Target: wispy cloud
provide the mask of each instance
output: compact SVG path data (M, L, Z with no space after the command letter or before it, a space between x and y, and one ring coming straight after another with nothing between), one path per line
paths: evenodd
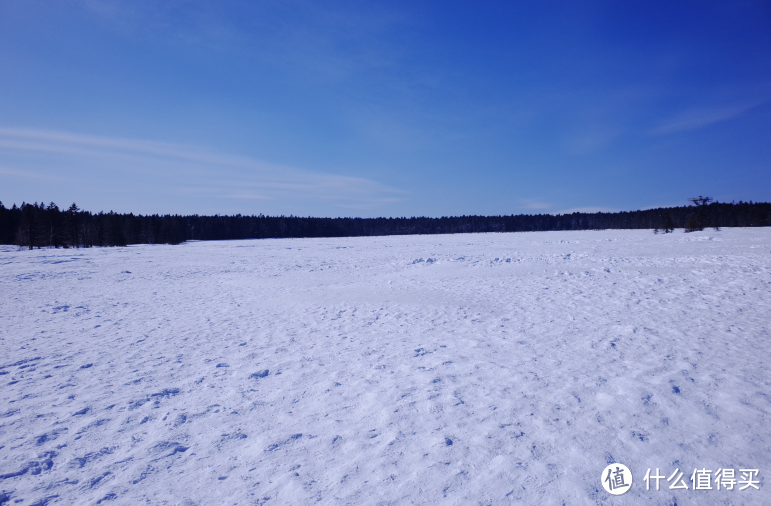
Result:
M400 56L399 45L386 35L407 23L403 12L385 5L364 4L339 6L332 3L303 0L283 0L279 2L252 2L237 9L223 2L200 2L193 8L174 2L137 2L133 0L77 0L83 9L106 26L132 36L149 36L167 43L188 45L197 48L221 50L244 60L258 60L294 73L304 82L342 82L364 72L393 66Z
M57 177L72 179L89 177L137 182L170 192L181 193L198 193L220 199L249 200L316 201L342 207L368 206L403 196L404 192L373 180L352 176L324 173L261 161L248 157L219 153L190 146L161 142L29 129L0 128L0 161L6 157L23 158L30 167L57 167ZM0 167L0 174L22 177L39 177L40 170L11 170Z
M535 210L542 210L551 208L552 204L547 203L535 200L523 199L519 201L520 203L520 207L524 209Z
M0 176L14 177L19 178L38 180L57 181L62 180L56 177L44 174L37 173L4 167L0 166Z
M563 142L564 149L570 154L575 155L588 155L600 151L608 145L621 134L621 129L612 127L608 125L596 125L592 126L585 126L570 133Z
M618 212L619 209L603 207L596 207L588 206L586 207L576 207L568 209L553 213L554 214L561 214L584 213L592 213L607 212L605 213Z
M754 108L762 104L764 102L753 102L751 103L734 104L728 106L708 107L693 109L680 113L650 132L653 135L662 135L692 130L701 128L737 117Z
M230 195L226 195L225 198L237 199L244 200L272 200L274 198L263 195L247 193L235 193Z
M147 155L213 165L254 166L256 161L252 159L209 152L194 147L175 144L150 141L76 134L41 130L0 128L0 147L24 151L80 155L102 155L106 154L121 155Z

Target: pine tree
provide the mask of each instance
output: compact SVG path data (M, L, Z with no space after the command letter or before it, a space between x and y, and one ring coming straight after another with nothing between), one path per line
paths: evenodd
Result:
M53 246L57 248L61 245L60 216L60 211L58 207L54 202L52 202L45 208L45 239L48 246Z
M700 196L698 197L687 199L695 206L695 210L686 218L685 231L686 233L703 230L706 224L706 207L713 199L709 197L704 197Z
M65 214L66 230L68 237L69 244L73 247L79 247L79 217L80 210L74 202L68 209Z
M654 231L654 233L659 233L660 231L664 233L669 233L673 232L674 228L674 223L670 214L668 212L661 215L658 227Z
M26 247L30 250L32 250L35 244L35 207L23 201L20 207L21 213L20 219L16 235L15 243L21 248Z

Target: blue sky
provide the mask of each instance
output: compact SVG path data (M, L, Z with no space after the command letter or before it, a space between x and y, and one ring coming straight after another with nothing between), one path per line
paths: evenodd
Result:
M557 213L575 210L626 210L686 204L689 196L708 195L721 200L771 201L771 4L766 1L460 2L280 1L8 0L0 2L0 200L6 205L43 200L65 206L75 201L84 209L140 213L269 214L328 216L435 216L473 214Z

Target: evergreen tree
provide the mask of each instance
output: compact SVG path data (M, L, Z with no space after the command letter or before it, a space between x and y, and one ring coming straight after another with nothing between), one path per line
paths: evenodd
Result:
M79 216L80 210L74 202L65 213L65 223L69 245L72 247L78 248L80 243L79 238L80 229L79 226Z
M713 198L700 196L698 197L688 199L695 207L694 211L686 218L685 231L687 233L697 231L702 231L706 225L706 208Z
M61 232L60 228L61 214L59 208L54 202L51 202L45 209L45 244L57 248L61 246Z
M31 251L37 243L37 228L36 217L37 206L23 202L22 203L20 220L17 231L15 243L21 248L26 247Z
M692 205L662 209L613 213L573 213L565 215L535 215L386 218L324 218L256 215L214 216L143 215L108 213L93 214L79 209L75 203L67 209L59 209L53 202L48 205L23 203L8 209L0 202L0 244L15 244L28 248L52 246L76 247L107 246L147 243L178 244L187 240L214 240L291 237L340 237L367 236L568 230L635 229L650 228L654 217L658 219L658 231L671 232L675 227L698 230L708 227L748 227L771 226L771 204L754 202L722 203L712 202L709 197L699 197L690 201Z
M659 233L660 231L664 233L669 233L673 232L674 228L674 223L671 216L668 212L660 214L659 226L654 231L654 233Z

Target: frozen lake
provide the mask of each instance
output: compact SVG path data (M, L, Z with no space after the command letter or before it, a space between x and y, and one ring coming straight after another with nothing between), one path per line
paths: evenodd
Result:
M13 504L166 504L171 505L336 504L771 504L767 475L771 470L771 228L654 235L651 231L606 231L233 241L101 249L20 251L0 246L0 489ZM691 490L693 469L727 469L759 469L759 490ZM615 498L602 489L600 474L613 461L627 465L635 481L628 494ZM649 467L667 476L679 468L689 489L645 490L644 474Z

